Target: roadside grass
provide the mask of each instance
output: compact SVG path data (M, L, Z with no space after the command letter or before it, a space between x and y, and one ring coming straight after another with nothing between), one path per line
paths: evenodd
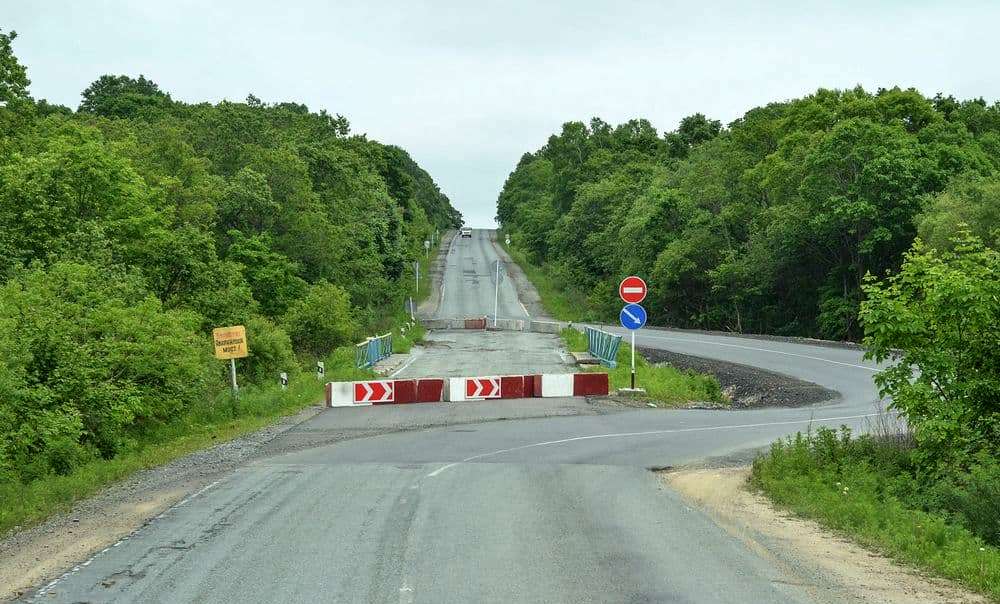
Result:
M513 246L507 245L501 238L499 242L524 272L539 294L543 306L548 314L556 320L577 322L595 319L588 310L586 296L580 293L570 292L565 288L561 287L554 275L543 266L535 265L528 261L527 255Z
M953 470L938 478L923 477L910 461L912 446L906 439L864 436L853 439L845 427L840 433L822 427L815 433L799 434L773 444L769 453L755 460L749 484L780 506L816 521L890 557L957 582L1000 601L1000 551L997 547L1000 511L1000 465L996 460L983 460L979 470Z
M649 363L641 354L636 352L636 385L646 390L645 398L659 406L676 406L691 402L700 402L725 403L720 385L714 376L690 371L682 371L670 366L657 366ZM608 372L612 391L630 386L631 374L630 365L632 353L624 340L617 354L617 365L614 369L601 366L586 367L583 371L600 372ZM564 328L560 334L566 345L568 350L576 352L586 351L588 345L586 336L580 331L574 328Z
M322 399L323 383L311 372L302 371L291 375L288 390L281 390L277 384L242 388L236 400L227 389L175 420L155 428L114 458L85 464L67 475L51 475L26 483L0 483L0 537L15 528L24 528L38 523L55 513L67 511L73 503L94 494L101 489L138 471L165 464L184 455L254 432L286 416L294 414ZM355 380L373 376L373 372L354 368L354 351L353 346L336 349L325 360L326 380Z

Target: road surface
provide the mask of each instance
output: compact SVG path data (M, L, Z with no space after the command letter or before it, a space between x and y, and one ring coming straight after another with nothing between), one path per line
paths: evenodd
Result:
M503 319L525 319L529 317L528 311L518 298L516 289L501 265L499 292L495 287L497 279L496 264L498 256L491 230L473 230L473 238L455 237L448 245L446 252L446 269L442 279L440 303L433 314L434 318L446 319L493 316L496 297L497 317Z
M36 595L39 601L204 602L389 602L393 603L540 602L655 602L718 603L827 601L823 577L790 575L665 488L648 469L740 454L813 423L860 426L874 410L873 364L863 361L861 351L799 343L647 330L638 337L642 345L754 365L812 381L842 393L835 403L807 408L734 411L673 411L653 409L529 418L524 403L480 402L462 408L468 423L361 438L275 455L243 467L165 513L125 541L96 557ZM492 310L492 283L479 272L491 249L485 233L476 230L474 239L462 241L447 265L441 307L450 313L483 314ZM420 425L429 407L413 406L331 409L301 427L300 433L382 420ZM513 287L504 293L503 315L516 316L519 307ZM544 405L586 408L586 401L548 401Z

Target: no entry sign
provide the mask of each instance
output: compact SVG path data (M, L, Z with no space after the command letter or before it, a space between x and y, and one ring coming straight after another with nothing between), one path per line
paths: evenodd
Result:
M621 299L625 302L630 304L642 302L645 298L647 294L647 286L644 280L636 276L629 276L622 280L619 287L619 292Z

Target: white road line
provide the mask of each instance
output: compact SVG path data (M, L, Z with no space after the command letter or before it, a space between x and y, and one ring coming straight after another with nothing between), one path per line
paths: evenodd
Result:
M868 370L874 372L880 371L880 369L861 365L837 361L825 358L770 349L702 340L678 338L674 338L649 334L643 334L643 339L649 339L670 341L684 343L696 343L756 351L765 352L825 362L838 365Z
M522 309L525 315L525 316L530 318L530 314L524 304L519 300L518 299L518 303Z
M420 355L416 354L411 351L411 358L395 371L390 374L389 377L395 377L411 365Z
M836 421L874 417L879 416L879 412L859 415L818 418L749 424L716 426L710 426L624 433L616 433L582 436L536 443L489 452L465 458L459 462L449 463L428 474L427 477L434 477L448 469L457 465L489 457L526 449L586 440L648 436L668 434L754 428L820 422Z
M450 463L443 466L437 469L426 475L427 478L435 477L444 471L454 466L459 464L461 462L453 462L455 463Z

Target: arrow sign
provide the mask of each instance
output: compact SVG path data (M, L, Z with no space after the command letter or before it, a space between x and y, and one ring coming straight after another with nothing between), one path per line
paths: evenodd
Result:
M479 399L500 398L501 394L501 382L499 377L485 377L481 378L466 378L466 399Z
M393 402L394 398L394 381L371 381L369 382L356 382L354 385L354 400L355 404L366 403L386 403Z
M629 304L624 307L620 313L620 321L622 326L630 330L635 330L639 329L645 325L647 318L646 310L641 306L637 304Z
M622 300L627 303L632 304L643 302L647 294L647 286L644 280L636 276L629 276L622 280L619 287L619 293Z

